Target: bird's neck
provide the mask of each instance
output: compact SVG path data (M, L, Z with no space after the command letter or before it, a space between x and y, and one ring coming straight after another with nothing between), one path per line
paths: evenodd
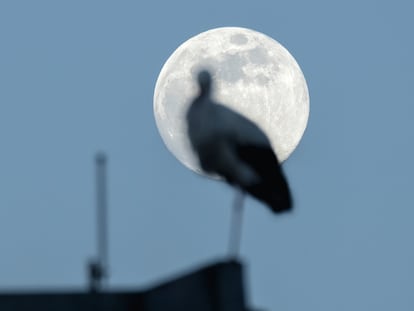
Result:
M197 102L198 102L198 106L202 106L204 107L209 106L210 102L211 104L210 97L207 95L209 94L200 94L200 95Z
M208 87L204 87L206 88L201 88L200 92L199 97L205 98L209 98L210 96L210 90L212 90Z

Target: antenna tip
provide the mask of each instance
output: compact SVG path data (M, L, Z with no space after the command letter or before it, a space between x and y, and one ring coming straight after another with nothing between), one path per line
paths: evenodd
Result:
M95 159L98 164L102 164L106 162L107 161L107 157L105 153L101 151L96 153Z

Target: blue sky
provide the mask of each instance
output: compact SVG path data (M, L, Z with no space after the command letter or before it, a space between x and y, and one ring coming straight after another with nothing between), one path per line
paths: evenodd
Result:
M254 305L273 310L412 310L414 306L412 291L414 284L414 248L412 244L414 214L412 197L414 112L413 91L414 54L412 4L408 1L318 1L151 1L1 1L0 9L0 289L17 288L84 287L86 283L84 264L94 253L94 153L99 150L107 152L109 158L111 287L146 286L197 265L226 256L230 213L233 191L223 184L197 176L177 161L163 145L153 118L152 97L157 76L167 58L185 40L203 31L222 26L241 26L262 32L281 42L298 61L308 83L311 109L308 127L300 145L284 166L295 196L295 213L276 218L254 199L247 199L242 246L242 258L247 264L250 299Z

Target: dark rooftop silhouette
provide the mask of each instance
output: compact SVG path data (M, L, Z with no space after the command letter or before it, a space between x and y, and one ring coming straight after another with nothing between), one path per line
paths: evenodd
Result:
M0 293L0 311L27 311L31 310L54 311L85 311L89 310L98 311L130 311L134 310L149 311L155 311L159 310L168 311L245 311L249 310L246 305L245 291L243 283L243 267L238 261L223 261L202 267L194 271L172 280L143 290L129 290L105 292L59 291L33 291Z

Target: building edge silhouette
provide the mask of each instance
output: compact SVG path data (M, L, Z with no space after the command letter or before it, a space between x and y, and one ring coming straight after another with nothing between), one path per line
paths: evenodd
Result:
M235 260L212 262L195 270L146 289L140 290L131 289L118 291L114 288L109 291L47 291L37 290L14 292L13 291L0 293L0 311L26 311L31 310L52 311L107 311L111 310L118 311L131 311L135 310L150 311L188 311L254 311L247 306L244 284L243 264Z

